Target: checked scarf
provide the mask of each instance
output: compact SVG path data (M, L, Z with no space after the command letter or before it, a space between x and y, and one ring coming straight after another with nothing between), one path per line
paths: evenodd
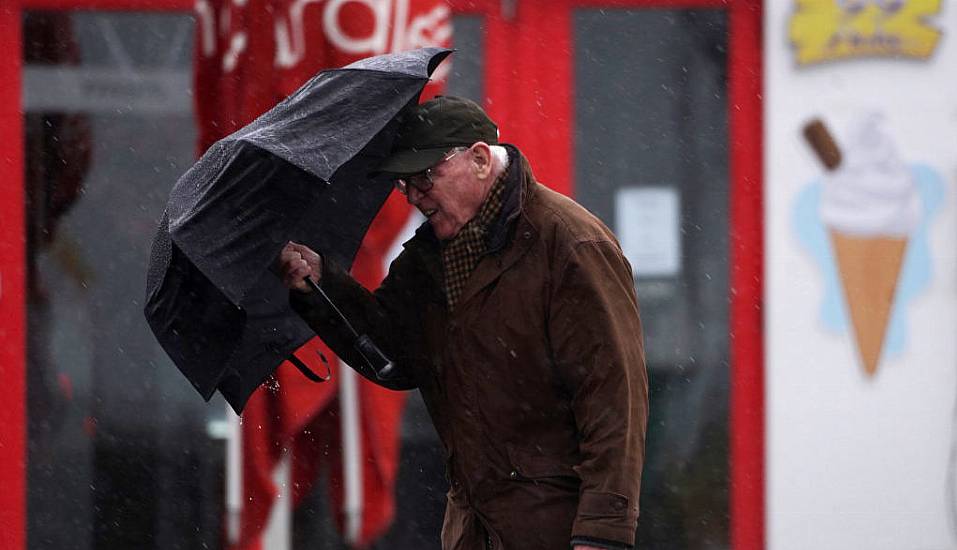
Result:
M449 312L453 312L457 302L465 288L468 279L481 257L487 250L487 237L488 229L495 221L502 209L505 184L505 171L495 182L477 215L465 225L455 237L443 248L442 257L445 274L445 287Z

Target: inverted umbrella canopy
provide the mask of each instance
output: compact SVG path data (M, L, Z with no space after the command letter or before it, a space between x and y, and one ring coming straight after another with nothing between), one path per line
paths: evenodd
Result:
M341 265L350 266L369 225L392 189L389 180L368 176L390 151L400 113L416 103L433 70L452 50L428 48L364 59L348 66L319 73L288 98L244 128L214 144L175 185L154 242L147 283L146 317L156 337L180 370L207 401L218 389L238 413L252 393L290 354L315 334L288 306L287 290L269 269L287 241L301 242Z

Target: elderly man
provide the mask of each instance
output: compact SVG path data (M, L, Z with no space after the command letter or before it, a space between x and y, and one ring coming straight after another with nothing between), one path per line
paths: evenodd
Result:
M289 243L281 254L281 276L291 291L291 305L342 358L374 382L396 390L419 388L447 453L447 476L451 484L442 534L443 549L498 550L629 548L634 545L647 416L647 382L639 314L632 273L613 234L596 217L570 199L537 183L525 158L513 145L497 145L497 128L477 104L461 98L441 97L422 104L403 119L393 150L380 169L395 176L395 186L428 220L406 244L380 287L370 294L340 268L302 245ZM351 336L303 280L309 275L321 285L362 333L369 334L395 363L396 375L380 381L356 352Z

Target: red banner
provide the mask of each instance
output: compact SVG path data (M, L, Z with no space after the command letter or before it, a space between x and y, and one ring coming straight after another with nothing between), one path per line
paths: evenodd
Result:
M452 32L449 7L442 0L199 0L196 5L195 109L199 126L198 150L200 154L219 139L244 126L298 88L319 70L342 66L368 56L427 46L449 46ZM342 525L342 464L336 378L321 385L310 382L286 362L276 372L277 383L255 392L243 412L243 500L238 548L261 548L261 536L277 493L271 477L284 449L292 450L293 504L310 493L320 467L326 464L330 477L331 498L338 523ZM382 389L362 379L359 387L364 506L359 545L365 546L386 531L394 514L394 486L398 468L399 430L404 394ZM352 270L358 281L370 288L376 287L384 276L386 256L411 214L405 201L393 195L370 228ZM317 372L325 371L315 351L320 351L338 367L333 355L317 338L296 353ZM427 99L440 91L448 68L440 67L422 98Z
M449 46L452 32L449 6L441 0L198 0L196 7L197 18L195 100L197 118L200 122L199 153L203 152L215 141L243 126L287 96L320 70L346 65L364 57L426 46ZM423 95L424 100L438 93L448 69L446 64L433 75L433 82Z

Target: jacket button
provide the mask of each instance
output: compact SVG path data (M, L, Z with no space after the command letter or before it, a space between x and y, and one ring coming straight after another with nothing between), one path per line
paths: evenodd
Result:
M613 508L617 511L622 511L625 507L625 503L619 500L620 501L615 501L613 504Z
M526 239L526 240L531 238L531 234L529 231L525 231L523 235L524 239Z
M516 479L518 476L518 472L514 470L513 470L509 473L509 477L512 479Z

